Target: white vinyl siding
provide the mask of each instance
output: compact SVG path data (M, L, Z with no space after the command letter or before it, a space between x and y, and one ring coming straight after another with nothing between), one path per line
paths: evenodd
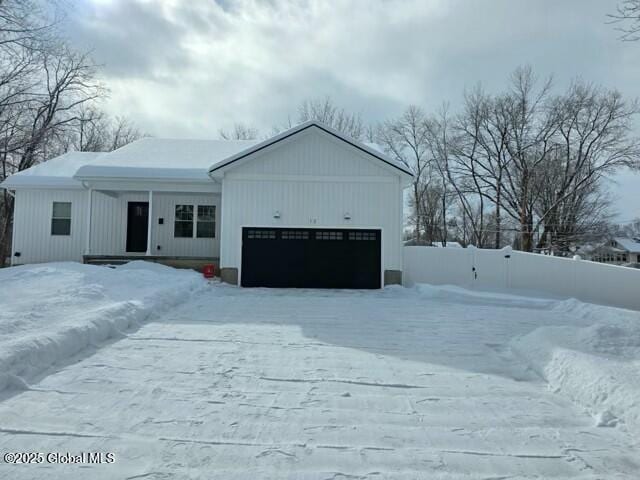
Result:
M221 268L240 268L241 228L245 226L372 228L382 229L383 269L402 270L402 219L403 191L399 174L392 168L347 144L314 129L284 141L286 143L256 155L252 161L239 166L225 174L222 187L223 195Z
M116 197L94 189L92 203L91 240L90 254L95 255L124 255L126 251L127 214L128 202L148 202L148 193L139 192L120 192ZM156 207L156 202L154 197L154 215Z
M84 248L85 234L84 224L86 216L87 191L76 189L67 190L49 189L32 190L20 189L16 191L14 223L15 227L13 251L21 255L12 259L14 264L35 263L55 261L81 261ZM52 235L53 202L71 203L70 220L70 235Z
M220 194L210 193L210 194L154 192L151 223L151 255L168 256L203 257L209 257L218 258L220 250L219 233L217 229L215 238L195 238L195 228L192 236L183 238L175 237L175 213L177 205L194 205L194 214L197 205L220 205ZM92 238L91 253L97 255L125 255L127 218L127 202L132 201L148 201L148 193L144 192L121 193L115 198L99 191L94 191L93 203ZM162 218L162 225L158 222Z
M86 210L88 202L88 190L56 190L52 189L30 190L16 190L15 215L15 236L14 251L19 252L21 257L13 257L14 264L33 263L55 261L81 261L86 247ZM219 221L215 226L215 238L174 238L173 224L176 204L209 205L220 206L220 194L213 194L154 192L152 218L152 255L219 258ZM149 197L147 192L121 192L115 196L94 189L92 198L91 255L124 255L126 246L127 206L128 201L147 202ZM52 209L53 202L71 202L71 235L51 235ZM164 224L158 224L161 217Z

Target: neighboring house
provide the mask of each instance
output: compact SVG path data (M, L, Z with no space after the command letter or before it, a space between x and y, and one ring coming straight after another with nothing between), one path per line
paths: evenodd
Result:
M58 261L82 261L90 263L114 263L140 258L173 265L197 267L210 262L219 265L223 281L248 286L295 287L379 288L382 284L402 282L403 190L411 180L411 173L372 146L363 144L319 123L309 121L264 141L212 141L145 138L108 153L68 153L7 178L0 186L15 194L12 264Z
M577 253L581 254L585 259L597 262L621 265L640 262L640 238L634 238L614 237L606 242L598 245L591 245L583 246Z

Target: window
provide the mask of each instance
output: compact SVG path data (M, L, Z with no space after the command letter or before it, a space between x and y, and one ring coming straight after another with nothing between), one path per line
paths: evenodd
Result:
M276 232L273 230L249 230L247 236L248 239L275 239L276 237Z
M349 232L349 240L362 241L375 241L376 239L376 233L374 232L365 232L357 231L355 232Z
M51 226L51 234L54 235L66 236L70 235L71 227L71 202L53 202L53 206Z
M196 236L199 238L215 238L215 206L209 205L198 205L197 210L197 221Z
M179 238L192 238L193 236L194 205L176 205L175 210L174 237Z
M342 232L330 231L317 231L315 235L316 240L342 240L343 236Z
M282 240L308 240L309 236L309 232L307 231L294 230L290 231L282 231L281 236Z

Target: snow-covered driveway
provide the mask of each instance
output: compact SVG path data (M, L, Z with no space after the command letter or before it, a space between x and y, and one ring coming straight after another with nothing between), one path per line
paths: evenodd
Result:
M545 383L508 353L508 341L543 325L571 325L579 321L568 313L552 310L546 300L515 300L423 293L398 287L374 292L247 290L215 285L195 299L125 337L75 358L25 392L5 392L0 403L0 452L114 452L116 463L97 466L42 465L0 465L0 478L57 478L348 479L359 478L490 479L507 478L637 478L640 464L637 441L623 429L596 427L594 419L562 396L548 390Z

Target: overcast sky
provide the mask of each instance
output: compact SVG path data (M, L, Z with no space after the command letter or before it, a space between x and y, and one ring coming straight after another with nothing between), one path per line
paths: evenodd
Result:
M432 110L448 101L455 109L465 88L481 82L492 92L503 87L510 72L519 65L530 64L541 77L553 74L558 89L577 76L619 90L628 97L640 97L640 42L621 42L605 14L614 12L617 0L334 0L320 1L240 0L73 0L66 26L71 41L91 50L112 93L105 106L110 113L131 116L144 130L156 136L173 137L216 138L218 129L240 121L268 132L273 125L284 123L304 99L330 96L338 104L363 116L366 121L376 122L398 115L410 103ZM633 190L640 190L640 177L624 178L621 219L640 214L640 197L632 206Z

